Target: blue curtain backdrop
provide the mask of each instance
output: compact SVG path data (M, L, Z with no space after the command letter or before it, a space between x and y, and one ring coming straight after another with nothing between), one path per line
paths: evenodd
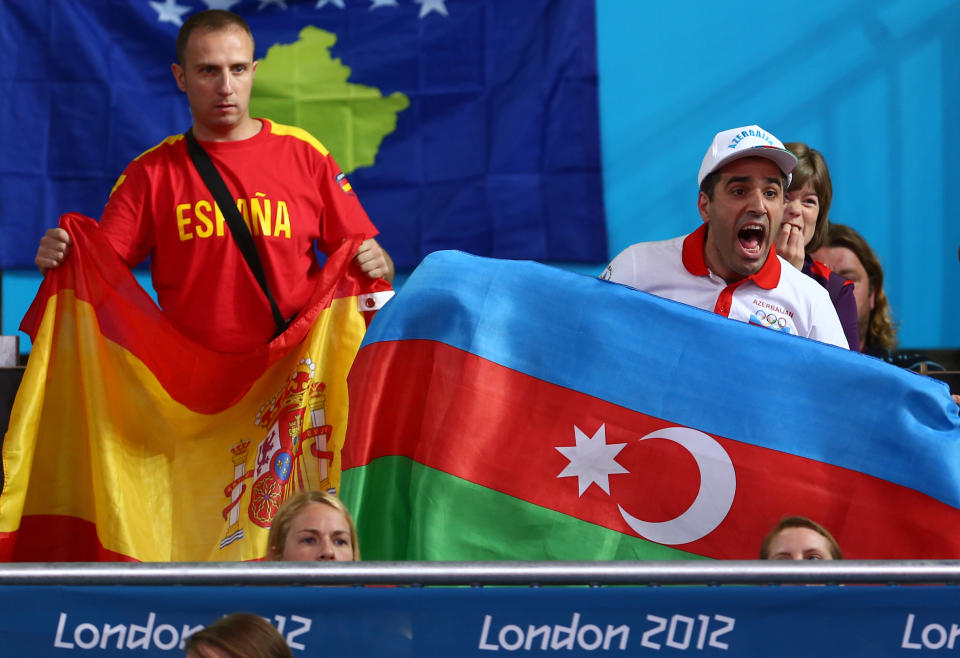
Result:
M0 268L30 266L38 237L65 210L99 216L110 189L127 162L168 135L182 132L191 124L186 104L170 73L177 30L183 19L200 9L228 7L248 19L256 39L256 57L269 59L271 45L293 43L308 24L335 35L336 43L323 53L295 57L303 75L313 75L325 66L349 75L350 87L324 77L297 93L321 97L327 84L342 95L326 102L351 103L361 84L383 97L398 92L409 99L372 163L349 173L352 184L382 234L382 241L400 268L414 267L426 253L447 247L495 257L585 262L603 261L607 250L600 170L594 6L592 0L434 0L430 1L158 0L50 0L0 3L3 42L7 52L0 67L3 102L0 106L0 218L6 238L0 245ZM375 99L364 98L349 112L354 116L341 124L314 130L318 139L340 142L367 139L360 133ZM332 152L344 168L352 154ZM258 81L267 74L262 60Z
M597 274L608 259L632 242L677 236L697 226L695 171L714 132L756 122L785 140L805 141L825 154L834 182L833 218L862 232L880 256L903 347L960 347L960 263L960 221L948 194L960 172L949 146L959 141L955 107L960 106L960 5L953 0L812 0L801 7L748 1L734 7L700 0L668 6L622 0L597 0L595 8L604 201L592 205L588 220L605 220L606 232L567 227L546 242L601 251L578 270ZM38 235L64 210L81 210L98 217L109 188L128 159L189 121L185 103L173 85L167 64L176 24L158 22L158 13L147 0L0 2L0 42L7 51L0 63L0 265L30 268L3 277L3 333L13 333L39 282L30 265ZM424 107L408 78L397 74L398 57L377 46L357 53L362 20L385 21L389 11L406 18L405 41L431 34L444 22L489 24L491 11L516 8L528 21L545 2L446 0L447 17L436 11L418 17L429 2L364 0L306 2L267 0L176 0L194 10L225 4L265 22L268 15L296 22L309 13L313 23L333 31L349 26L332 50L354 73L350 80L409 95L412 107L400 113L397 130L383 141L377 165L350 174L392 252L418 255L442 247L465 248L467 240L501 250L489 255L567 262L577 259L552 253L520 255L517 246L544 244L529 237L540 223L521 204L490 222L517 226L511 238L474 221L446 224L449 214L469 218L476 205L477 187L438 180L426 198L400 201L411 160L399 137L410 130L415 108ZM547 124L542 116L507 108L499 117L515 129L484 152L489 165L506 168L511 156L527 164L520 152ZM571 15L553 48L527 47L523 56L540 59L575 37L592 38L592 2L550 2L544 29ZM597 161L578 132L575 149L530 155L567 173ZM133 54L164 55L164 62L136 72L131 57L116 57L101 39L112 30L134 37ZM68 74L71 62L105 62L112 77L135 76L141 83L113 88L97 80L90 65ZM463 64L474 44L453 31L445 42L444 61L459 54ZM394 228L398 216L441 219L430 230ZM63 155L46 154L54 130L72 120L80 127L56 138ZM113 119L106 141L88 142L81 135L106 124ZM62 184L29 182L30 174L50 170ZM475 138L459 167L480 163ZM42 126L30 128L35 115L51 106L56 112ZM381 163L396 183L376 191ZM25 21L56 9L61 20ZM472 80L477 66L458 68L456 75ZM262 56L271 39L260 36L257 55ZM568 206L565 196L552 197L561 211ZM569 47L579 54L590 50L585 43ZM521 66L516 75L540 76ZM507 199L532 200L520 191ZM52 60L53 42L64 55ZM10 86L15 78L24 86L15 93ZM509 96L499 95L497 105L508 104Z

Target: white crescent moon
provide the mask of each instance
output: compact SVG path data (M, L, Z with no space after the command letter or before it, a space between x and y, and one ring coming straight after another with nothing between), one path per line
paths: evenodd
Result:
M736 489L736 475L729 456L717 441L705 433L686 427L669 427L652 432L638 440L658 438L673 441L684 447L694 457L701 475L700 489L695 500L686 511L674 519L662 522L646 522L632 516L622 506L618 505L621 514L626 523L640 536L651 541L666 545L681 545L700 539L714 530L725 518L732 504Z

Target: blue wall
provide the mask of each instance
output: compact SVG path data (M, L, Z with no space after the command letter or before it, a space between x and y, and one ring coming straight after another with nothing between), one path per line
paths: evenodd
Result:
M960 218L948 195L960 172L951 145L957 143L956 109L960 101L960 3L945 0L861 1L807 1L799 4L746 2L736 3L684 2L668 8L630 0L597 0L603 160L611 255L633 242L671 237L691 231L698 224L696 172L712 136L719 130L757 123L785 141L804 141L825 154L835 187L831 218L854 227L867 238L885 265L886 290L901 325L900 344L915 347L960 347L960 263Z
M756 122L785 141L804 141L823 152L830 166L834 187L833 220L852 225L872 243L886 269L886 289L901 325L901 346L934 348L960 346L960 263L960 219L947 194L960 173L951 145L959 142L955 108L960 105L960 3L945 0L857 1L810 1L797 5L745 2L735 4L689 1L669 7L632 0L597 0L602 145L611 256L633 242L671 237L689 232L698 225L696 171L715 131ZM40 281L34 272L7 272L3 282L2 333L14 333ZM597 273L604 263L574 269Z

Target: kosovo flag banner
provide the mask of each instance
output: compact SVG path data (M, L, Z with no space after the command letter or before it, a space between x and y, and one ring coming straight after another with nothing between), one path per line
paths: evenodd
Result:
M2 446L4 483L0 501L0 561L85 561L108 560L171 561L248 560L264 557L267 533L277 506L293 492L304 489L337 489L348 404L346 377L367 325L361 306L375 306L388 292L383 280L371 281L351 265L360 238L347 241L328 260L310 302L284 334L250 354L215 353L192 343L171 326L110 246L92 219L68 214L60 221L75 243L63 266L48 273L21 328L35 341Z
M378 238L400 268L411 268L433 250L454 248L486 256L572 262L604 262L608 259L600 159L594 0L34 0L0 3L0 40L4 47L0 76L0 268L30 267L41 235L67 209L98 218L119 175L133 158L171 135L183 133L191 124L187 101L171 74L177 31L186 18L205 8L226 8L243 16L253 31L257 64L250 113L308 130L331 152L382 235Z
M355 515L365 557L373 560L602 559L756 558L764 535L785 515L802 515L821 523L835 535L846 557L865 559L958 558L960 550L960 416L945 384L857 353L729 319L615 284L533 263L492 260L443 251L425 258L396 298L373 320L349 377L351 410L343 459L342 496Z

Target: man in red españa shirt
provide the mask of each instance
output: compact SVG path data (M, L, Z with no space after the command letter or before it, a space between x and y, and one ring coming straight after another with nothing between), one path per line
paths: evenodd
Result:
M193 134L214 163L251 232L271 290L284 317L292 317L304 307L321 272L313 244L328 254L350 236L361 234L365 237L354 259L366 275L392 280L394 269L391 259L374 238L377 232L336 163L320 142L304 130L249 116L249 103L257 62L253 59L254 41L247 22L232 12L213 10L196 13L184 22L177 39L177 62L171 67L178 86L187 96L193 119ZM269 342L276 329L268 302L236 245L209 190L190 159L183 134L169 137L131 162L117 181L100 221L101 230L122 259L132 268L151 255L151 275L161 308L174 325L194 341L211 349L228 352L247 351ZM35 261L42 272L59 266L69 254L71 241L65 229L51 228L41 240Z

